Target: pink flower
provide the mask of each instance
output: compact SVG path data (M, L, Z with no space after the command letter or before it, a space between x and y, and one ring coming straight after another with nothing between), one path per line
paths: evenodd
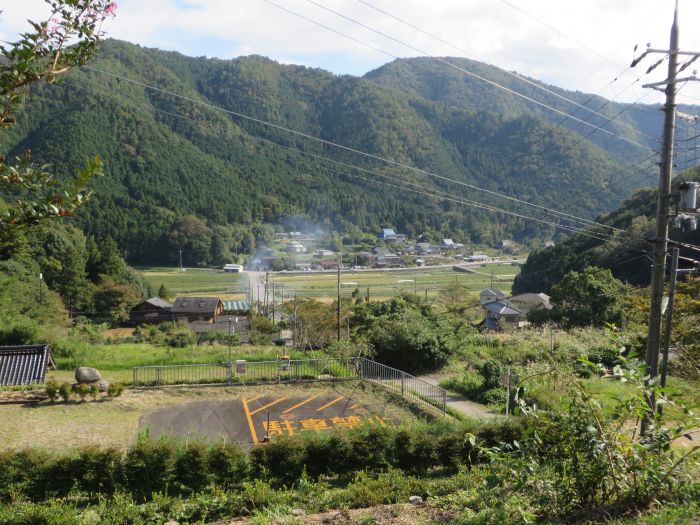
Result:
M107 15L114 16L116 16L116 11L118 6L116 2L110 2L106 7L104 11Z

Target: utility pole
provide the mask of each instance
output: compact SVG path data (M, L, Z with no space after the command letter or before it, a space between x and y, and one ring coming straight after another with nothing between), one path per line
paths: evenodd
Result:
M42 305L43 303L43 292L42 287L43 275L40 271L39 276L39 304Z
M182 249L180 249L179 252L179 263L180 271L183 271L184 269L183 270L182 253Z
M666 256L668 248L670 197L673 165L677 83L681 81L697 80L694 75L688 78L678 79L678 73L693 62L688 62L679 69L678 65L679 55L688 55L695 59L700 54L679 51L678 0L676 0L670 39L670 46L668 50L648 48L643 54L632 62L631 67L636 66L646 55L654 53L669 56L667 78L660 82L645 85L644 87L665 91L666 98L663 110L665 114L660 167L660 175L656 215L656 227L655 236L652 240L653 248L653 261L650 291L650 311L645 362L650 383L654 381L658 375L662 317L662 306L664 287ZM656 401L652 395L650 399L650 407L653 412L656 408ZM642 434L649 425L648 417L642 421ZM648 71L652 71L654 64Z
M295 292L294 296L293 305L293 347L296 348L297 340L297 295Z
M341 290L340 288L341 284L341 273L342 253L343 252L339 251L338 263L337 276L337 340L341 340L342 336L342 321Z
M668 361L672 328L672 322L675 294L678 269L679 247L674 247L672 251L672 256L670 280L668 301L667 305L663 343L663 349L660 381L660 385L663 389L666 385ZM661 403L658 407L658 412L661 416L663 412L663 406Z

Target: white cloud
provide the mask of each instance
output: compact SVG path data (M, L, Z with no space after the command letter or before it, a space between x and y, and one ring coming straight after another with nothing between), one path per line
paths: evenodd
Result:
M630 64L633 45L650 41L657 47L667 46L673 6L673 0L589 0L585 3L566 0L421 0L366 0L372 4L470 52L471 56L570 89L597 93ZM262 54L285 63L297 63L328 68L337 73L362 73L390 60L389 56L379 53L259 0L120 0L117 19L104 24L110 36L149 46L175 49L187 54L231 58L240 54ZM314 0L433 55L461 55L457 50L378 12L355 0ZM304 0L271 0L280 5L398 56L415 56L422 53L404 47L325 11ZM48 10L42 0L12 1L0 16L0 33L7 38L26 27L26 18L41 18ZM680 0L682 48L700 50L700 33L693 30L695 22L700 19L700 1ZM610 97L622 91L619 100L634 101L645 92L636 86L627 88L646 68L640 67L624 74L601 94ZM653 74L642 78L638 84L662 79L664 71L660 68ZM682 91L700 99L700 86L687 85ZM651 94L644 101L660 100L658 96Z

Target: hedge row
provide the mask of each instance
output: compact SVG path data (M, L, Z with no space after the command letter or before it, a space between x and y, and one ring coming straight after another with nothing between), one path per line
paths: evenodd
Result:
M428 469L439 468L454 471L460 466L478 461L477 453L466 429L440 424L420 426L412 429L364 427L344 432L314 434L307 438L285 437L254 447L248 455L238 445L225 443L205 444L197 441L179 442L168 440L141 439L125 453L116 449L91 447L60 455L41 450L31 449L0 452L0 502L26 500L41 502L54 497L65 497L75 492L91 497L121 492L132 495L137 501L147 501L156 493L186 496L202 491L205 487L216 486L228 490L254 479L264 479L275 485L289 484L300 478L304 472L311 478L334 476L350 479L358 471L378 472L393 467L410 474L423 475ZM522 431L521 423L514 421L483 426L476 434L488 445L518 439Z

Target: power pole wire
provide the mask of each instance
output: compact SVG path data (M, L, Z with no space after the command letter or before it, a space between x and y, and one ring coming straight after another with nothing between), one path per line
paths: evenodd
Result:
M646 149L650 148L646 145L604 129L546 104L505 86L484 77L441 58L433 56L426 52L420 49L395 39L380 32L380 34L422 54L432 58L448 66L505 91L511 94L570 119L585 125L596 129L601 132L610 136ZM361 41L301 14L284 7L270 0L261 0L266 3L300 18L338 34L347 38L397 59L400 57ZM340 16L369 29L375 31L371 28L338 13L335 13ZM306 0L312 3L311 0ZM329 9L322 6L325 9Z
M84 69L108 76L136 85L196 104L229 114L246 120L298 136L368 158L399 167L430 177L446 181L497 197L505 199L511 202L533 207L545 212L593 224L613 230L625 231L620 229L577 216L523 200L437 174L422 169L365 152L305 133L215 105L211 103L175 93L164 89L90 66L82 66Z

